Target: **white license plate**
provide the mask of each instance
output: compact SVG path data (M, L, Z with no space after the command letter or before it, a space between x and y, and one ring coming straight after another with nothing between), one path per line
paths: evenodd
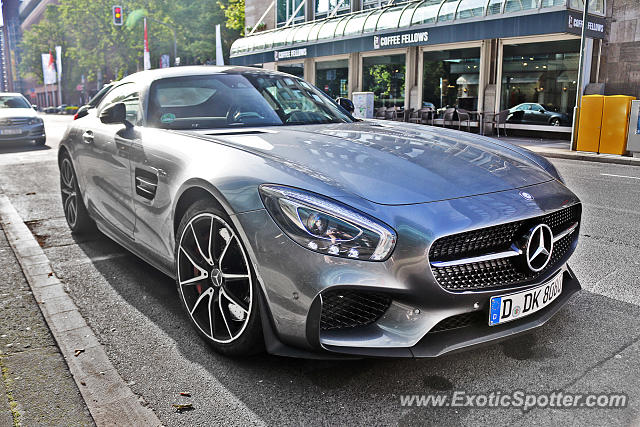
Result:
M490 299L490 306L489 325L492 326L521 318L537 312L552 303L562 293L563 276L562 272L552 280L538 287L528 290L507 295L495 296Z
M22 133L22 130L20 129L0 129L0 135L17 135Z

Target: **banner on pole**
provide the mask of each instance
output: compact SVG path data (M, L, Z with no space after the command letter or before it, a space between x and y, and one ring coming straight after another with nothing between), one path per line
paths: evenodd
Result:
M216 65L224 65L223 51L222 48L221 27L220 24L216 24Z
M44 85L55 84L57 81L57 74L55 66L55 62L53 61L53 57L51 53L43 53L42 56L43 78Z
M151 64L150 57L148 39L147 24L147 20L148 19L144 18L144 52L143 56L144 66L144 70L148 70L151 69Z
M55 47L56 57L56 64L58 76L58 80L60 80L62 72L62 48L61 46L57 46Z

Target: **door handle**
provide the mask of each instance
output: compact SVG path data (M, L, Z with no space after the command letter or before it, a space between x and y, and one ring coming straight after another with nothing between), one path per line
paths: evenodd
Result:
M94 136L92 131L87 131L83 133L82 138L84 143L91 144L94 142Z

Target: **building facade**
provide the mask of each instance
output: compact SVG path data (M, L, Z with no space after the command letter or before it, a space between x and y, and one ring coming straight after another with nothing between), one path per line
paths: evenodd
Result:
M280 70L305 78L333 97L350 96L357 91L374 91L376 106L398 106L408 108L431 106L437 109L452 106L485 113L521 109L523 120L507 126L531 130L570 133L577 91L585 91L639 95L640 2L634 0L590 0L587 34L584 87L577 88L583 7L582 0L424 0L407 2L372 0L277 0L272 4L256 0L246 0L247 11L251 8L252 23L247 17L247 26L254 26L262 15L266 29L236 41L231 48L231 63Z

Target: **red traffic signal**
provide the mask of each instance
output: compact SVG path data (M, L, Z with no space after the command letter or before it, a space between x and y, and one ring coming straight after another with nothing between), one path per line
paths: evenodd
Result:
M121 6L113 6L112 11L113 9L113 24L117 26L121 26L123 23L123 10Z

